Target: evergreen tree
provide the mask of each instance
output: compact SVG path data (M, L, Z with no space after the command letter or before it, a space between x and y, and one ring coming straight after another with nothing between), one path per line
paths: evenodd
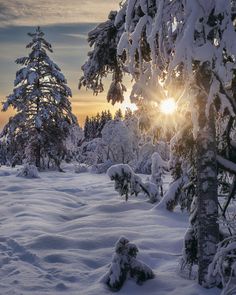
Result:
M129 108L128 107L125 111L124 119L127 120L131 118L132 118L133 114L132 110Z
M119 108L116 112L114 118L116 120L122 120L123 116L121 109Z
M17 71L14 86L13 94L9 95L3 105L3 111L6 111L11 106L17 111L17 115L8 123L8 133L15 142L19 144L18 138L20 133L22 137L22 143L21 148L24 152L24 158L29 162L33 163L39 168L45 168L45 159L47 159L59 168L60 162L66 152L64 142L71 124L76 122L76 117L72 114L70 101L67 99L72 96L70 88L66 84L67 82L59 67L48 56L47 52L53 52L52 47L44 38L44 34L38 26L35 32L27 34L33 39L26 47L32 49L27 57L17 58L16 63L22 65L21 69Z
M102 136L102 133L101 133L105 125L108 121L112 120L112 116L110 112L111 111L102 111L102 113L97 113L96 117L92 117L90 118L87 116L85 120L84 131L86 140L90 140Z
M107 115L107 122L111 120L112 120L112 115L110 111L111 110L108 110Z
M89 139L89 125L90 121L89 123L89 118L90 117L86 116L84 127L84 135L86 140Z

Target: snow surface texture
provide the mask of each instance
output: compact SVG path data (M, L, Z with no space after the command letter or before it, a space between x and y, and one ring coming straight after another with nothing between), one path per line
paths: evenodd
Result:
M51 172L40 173L40 178L31 179L16 177L17 170L0 166L0 222L1 226L0 239L0 295L56 295L60 294L73 295L99 295L112 294L106 285L101 282L102 278L109 268L116 242L121 236L125 236L139 247L139 259L151 267L156 277L140 286L132 280L127 280L119 293L123 295L207 295L219 295L221 291L217 289L205 290L194 281L183 279L178 273L178 263L182 249L182 240L188 224L188 217L177 210L172 213L155 207L144 199L139 197L132 199L127 203L120 198L113 188L113 184L106 175L98 175L87 173L76 174L72 165L71 167L62 167L67 173Z

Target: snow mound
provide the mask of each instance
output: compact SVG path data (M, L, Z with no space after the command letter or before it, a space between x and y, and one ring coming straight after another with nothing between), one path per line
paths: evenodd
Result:
M88 168L87 165L83 164L78 164L76 165L75 165L74 169L75 173L83 173L88 172Z
M21 168L17 174L18 177L35 178L39 178L39 175L37 167L33 165L27 164L22 168Z

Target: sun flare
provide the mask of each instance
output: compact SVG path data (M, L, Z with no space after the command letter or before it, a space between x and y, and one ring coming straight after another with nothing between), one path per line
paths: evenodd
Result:
M170 98L166 99L162 101L161 100L160 108L161 112L167 115L173 114L176 110L176 103L174 99Z

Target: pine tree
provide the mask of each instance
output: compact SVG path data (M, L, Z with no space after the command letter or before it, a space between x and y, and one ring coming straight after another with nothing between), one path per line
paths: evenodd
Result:
M107 122L111 120L112 120L112 115L110 111L111 110L108 110L107 115Z
M17 136L21 134L23 138L21 148L24 152L24 158L29 162L33 163L39 168L45 168L46 165L44 160L52 161L58 168L65 153L65 147L64 142L71 124L77 121L71 110L71 105L68 99L72 95L70 89L66 84L67 82L59 67L53 62L47 54L47 52L53 52L51 44L44 39L44 35L39 26L35 32L27 34L33 39L26 47L32 49L27 57L17 58L16 63L22 65L21 69L17 71L14 86L13 94L9 95L3 105L3 111L6 111L11 105L17 112L16 116L10 121L8 127L11 132L11 138L18 142Z

